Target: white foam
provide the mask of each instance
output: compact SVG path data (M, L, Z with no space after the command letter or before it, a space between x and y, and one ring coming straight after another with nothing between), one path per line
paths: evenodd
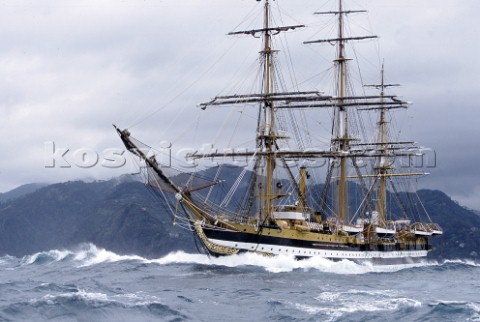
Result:
M106 250L102 248L98 248L92 244L88 244L88 247L75 253L74 260L77 261L82 262L81 267L91 266L103 263L125 261L140 261L144 262L148 260L140 256L134 255L119 255L113 252Z
M340 297L340 293L338 292L322 292L320 295L315 298L317 300L323 302L333 302L339 298Z
M93 292L89 292L85 290L80 289L75 292L63 293L55 295L50 294L46 294L46 295L39 299L35 299L30 301L32 303L40 302L44 302L50 305L53 305L59 302L57 301L61 299L66 299L79 298L88 301L104 302L108 302L109 300L107 295L103 293Z
M164 265L175 264L194 264L233 267L246 266L255 266L263 269L269 272L276 273L289 272L300 269L307 271L312 270L328 273L346 275L355 275L373 273L395 272L400 270L418 267L446 265L450 263L457 263L476 267L480 265L472 261L456 260L450 260L439 263L434 261L411 264L393 265L376 265L370 262L356 263L350 260L333 261L325 258L315 257L302 260L297 260L291 255L280 255L271 257L265 256L255 253L246 253L216 258L201 254L190 254L180 251L171 253L161 258L155 259L148 259L135 255L120 255L102 248L99 248L93 244L84 244L76 250L53 250L46 252L37 253L23 258L22 263L27 265L35 263L40 256L47 256L51 258L48 262L56 262L61 261L71 255L73 261L78 262L80 267L86 267L105 263L125 261L136 261L144 263Z
M475 267L480 267L480 263L477 263L471 260L465 259L456 259L452 260L445 260L441 263L438 263L439 267L440 266L447 264L460 264Z
M141 307L156 303L163 304L158 297L151 295L145 294L141 291L134 293L118 294L110 296L104 293L96 292L91 292L83 289L79 289L73 292L54 294L47 294L38 299L33 299L28 302L33 303L44 303L48 305L57 305L65 300L76 299L82 300L86 302L101 303L121 303L130 307Z
M324 292L315 298L320 303L316 304L292 303L288 303L296 309L308 314L313 315L320 313L324 313L328 317L327 321L334 321L346 314L353 314L359 312L396 311L404 307L420 307L422 303L414 299L403 297L396 297L390 290L374 291L368 291L351 290L343 292ZM332 307L332 302L336 303Z
M47 257L46 264L62 261L71 255L73 261L80 263L79 267L84 267L103 263L125 261L137 261L148 262L150 261L138 255L119 255L113 252L98 247L93 244L84 244L76 250L52 250L44 252L35 253L35 254L23 257L21 261L21 265L30 265L35 263L42 257Z
M297 261L293 256L281 255L269 257L254 253L244 253L237 255L226 256L217 258L199 254L189 254L182 252L176 252L159 259L151 261L162 265L173 264L198 264L220 266L230 267L249 266L255 266L263 268L267 271L275 273L285 272L289 272L296 269L322 268L328 271L333 271L346 266L358 266L354 263L347 260L344 264L340 262L336 263L327 259L320 258ZM352 269L344 269L345 272ZM335 269L331 267L336 266Z
M117 299L118 299L122 302L125 302L125 300L130 304L132 304L136 306L143 306L155 303L161 303L159 298L153 295L148 295L141 291L135 293L117 294L111 297Z
M274 273L288 272L299 269L308 270L317 270L323 272L346 275L357 274L364 274L376 272L395 272L400 270L415 267L428 266L432 264L426 262L413 264L395 265L374 265L368 262L359 264L349 260L333 261L325 258L315 257L302 260L297 260L292 256L284 255L280 255L272 257L263 256L255 253L246 253L216 258L209 258L208 256L199 254L189 254L182 252L176 252L152 261L161 265L174 264L198 264L233 267L249 265L263 268L267 271Z
M480 313L480 302L475 302L477 303L471 302L467 304L467 306L477 313Z
M471 321L480 321L480 302L476 302L476 303L471 302L467 304L467 308L468 307L475 312L474 313L471 318Z
M275 273L290 272L297 269L310 270L317 270L323 272L338 274L365 274L375 272L394 272L403 269L414 267L431 265L428 263L422 263L406 265L393 265L377 266L367 262L359 264L349 260L334 261L324 258L317 257L301 260L297 260L291 255L280 255L271 257L265 256L255 253L244 253L236 255L217 257L211 257L201 254L191 254L180 251L169 254L161 258L151 260L135 255L119 255L101 248L97 248L94 244L89 244L87 249L75 252L74 260L82 262L81 266L89 266L107 262L130 261L139 261L145 263L153 263L161 265L178 264L194 264L233 267L248 266L256 266L264 269L269 272Z

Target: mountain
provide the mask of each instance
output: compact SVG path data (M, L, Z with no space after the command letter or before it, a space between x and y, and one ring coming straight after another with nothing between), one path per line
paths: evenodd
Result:
M175 250L196 252L195 242L190 231L178 225L174 226L171 212L165 210L167 205L160 192L156 192L137 181L126 177L109 180L86 183L79 181L49 185L1 202L0 207L0 253L21 256L45 250L72 247L82 243L90 242L118 253L139 255L152 258L161 256ZM444 231L444 235L431 239L434 250L428 257L433 259L460 258L479 259L480 249L480 216L461 206L442 192L433 190L420 190L418 193L433 221L439 223ZM227 180L225 190L235 183ZM173 209L176 203L172 197Z
M428 212L434 221L439 223L443 229L445 235L433 239L434 252L433 255L438 258L469 258L477 260L480 259L480 216L473 212L461 206L455 201L442 192L437 190L419 190L418 194Z
M71 182L49 185L25 196L0 204L0 254L19 256L45 250L70 247L89 242L119 253L133 253L148 257L157 257L165 254L174 249L182 249L188 251L195 251L191 233L179 227L173 227L171 216L165 216L163 208L159 207L163 202L158 195L151 193L141 182L118 182L118 180L111 181L86 183L82 182Z
M3 203L7 201L16 199L23 196L33 192L43 187L47 186L47 184L39 183L34 183L30 184L26 184L18 187L8 192L4 193L0 193L0 203Z

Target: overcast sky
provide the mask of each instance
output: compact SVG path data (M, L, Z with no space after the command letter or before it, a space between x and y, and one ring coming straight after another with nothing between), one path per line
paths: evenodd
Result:
M101 165L105 149L123 147L110 124L128 127L139 137L153 144L162 144L162 140L176 140L181 144L187 144L178 120L188 126L194 126L199 112L197 104L228 88L233 74L240 73L240 66L253 66L258 53L258 44L252 39L224 36L238 26L257 27L250 22L261 5L252 0L0 0L0 124L1 128L0 191L7 191L19 185L34 182L57 182L84 178L105 179L136 171L129 160L124 167L114 170ZM363 59L375 68L385 59L388 81L403 84L395 93L414 103L404 117L408 136L437 152L436 167L428 170L432 175L422 180L420 187L443 190L464 205L480 210L480 172L476 164L480 154L478 141L480 136L478 95L480 91L479 32L480 0L367 0L362 1L347 1L351 7L370 10L368 15L352 22L363 26L355 29L382 37L375 44L377 51L372 59ZM293 58L300 57L296 74L299 81L308 80L314 67L321 71L331 67L331 57L320 48L305 48L300 41L315 38L324 24L312 12L331 8L326 0L283 0L279 2L284 14L283 19L286 24L306 23L308 28L301 32L294 32L289 41ZM75 152L80 149L99 154L99 165L87 168L78 168ZM59 159L52 168L52 143L57 150L70 149L65 156L69 168ZM210 142L208 138L196 137L195 144Z

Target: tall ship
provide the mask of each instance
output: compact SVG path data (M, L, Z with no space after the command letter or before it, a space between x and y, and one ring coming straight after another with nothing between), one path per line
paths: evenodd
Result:
M410 262L426 257L431 248L430 239L443 234L442 229L433 222L415 191L407 191L411 181L427 174L415 167L413 160L422 156L422 147L412 141L402 140L392 127L395 114L409 106L408 102L388 92L394 85L385 82L383 64L376 84L362 84L356 89L352 75L353 61L347 54L349 45L377 37L373 35L349 35L346 25L349 16L366 11L346 9L342 0L335 2L335 10L314 13L321 17L332 16L335 25L333 37L303 41L302 47L321 46L334 48L330 92L286 85L279 61L278 38L305 28L302 24L277 25L273 16L273 0L258 0L262 19L254 29L230 32L230 36L252 36L260 40L259 68L256 74L256 89L251 92L235 92L219 96L200 104L201 113L210 113L215 118L218 107L231 109L251 123L248 132L235 126L226 146L192 151L185 157L199 166L204 159L217 165L211 168L183 169L163 160L156 150L134 138L128 129L115 128L126 148L143 162L147 184L166 200L171 206L161 206L172 213L174 224L182 224L192 231L203 248L211 255L229 255L245 252L255 252L271 256L283 254L302 258L319 257L331 259L370 260L385 263Z

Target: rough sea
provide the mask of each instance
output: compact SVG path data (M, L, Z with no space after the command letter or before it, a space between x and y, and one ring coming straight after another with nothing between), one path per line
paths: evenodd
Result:
M288 257L269 258L254 254L247 254L218 258L209 258L205 255L177 252L158 259L147 259L137 256L122 256L93 245L83 245L75 249L43 252L20 258L6 256L0 258L0 321L250 321L480 321L480 265L461 260L438 263L430 260L414 266L374 266L368 263L360 265L349 261L334 262L322 259L296 261Z

